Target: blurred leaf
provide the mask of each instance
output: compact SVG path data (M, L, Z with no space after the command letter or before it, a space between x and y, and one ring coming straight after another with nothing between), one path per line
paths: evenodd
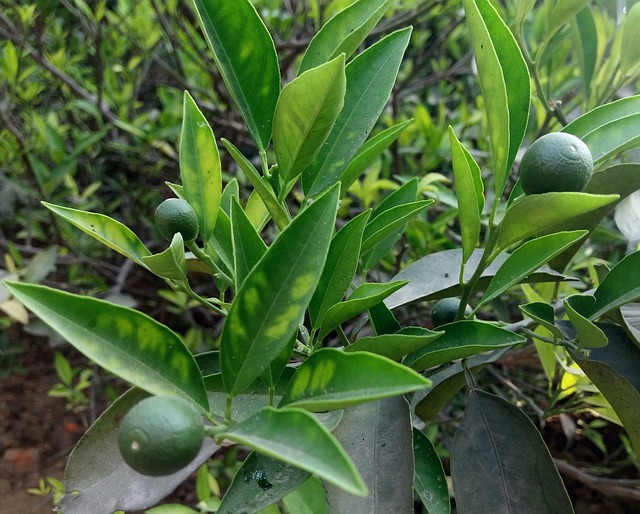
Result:
M575 28L576 36L574 39L577 46L577 55L581 70L582 84L582 91L586 98L589 98L591 82L594 74L597 57L597 53L598 35L593 14L590 8L587 7L578 12L573 22Z
M331 61L316 68L311 69L297 77L283 88L276 107L274 122L274 147L279 171L286 184L296 178L309 165L320 150L335 123L344 103L346 84L344 55L340 55Z
M38 283L47 277L50 273L56 269L56 265L58 254L58 249L54 245L38 252L29 262L23 272L22 279L24 282L33 283Z
M623 21L622 29L623 33L622 38L620 60L620 69L624 76L631 77L637 70L640 63L640 34L637 29L640 25L640 5L634 3L625 14Z
M451 508L449 494L446 477L442 463L432 443L424 433L413 427L413 443L415 467L414 487L425 509L427 514L450 514Z
M547 26L545 32L545 39L541 46L544 47L561 28L575 17L582 10L589 5L590 1L588 0L555 0L553 9L550 12L547 21ZM542 56L538 53L535 58L538 59Z
M387 102L396 78L401 61L410 38L411 28L406 28L388 35L355 58L346 68L346 94L343 108L331 132L321 150L313 161L302 174L302 184L306 198L316 195L328 187L336 183L350 161L372 130Z
M515 333L486 322L467 320L461 320L438 327L446 333L433 342L407 356L403 362L407 366L417 371L421 371L453 360L469 357L473 355L502 347L508 347L525 342L527 339Z
M489 0L463 0L468 25L481 87L486 108L491 146L491 154L495 179L496 201L498 201L504 190L509 172L524 136L528 122L530 101L530 79L526 64L519 48L513 36Z
M339 186L335 186L300 213L287 229L283 231L248 276L233 302L222 331L220 345L222 373L227 391L233 397L246 389L270 364L279 355L296 331L318 282L325 263L333 231L338 202Z
M295 408L285 408L277 409L266 407L241 423L233 425L219 436L243 444L270 457L278 459L315 474L319 477L355 495L366 496L367 489L353 464L344 450L332 434L311 414L304 410Z
M161 500L182 483L219 448L211 439L206 438L199 453L189 465L174 474L160 477L150 477L138 473L128 466L122 457L118 448L118 427L121 420L132 407L148 395L139 389L131 389L115 401L94 423L83 436L70 455L66 466L64 483L66 492L57 508L66 514L110 514L117 510L137 511L153 506Z
M626 256L617 264L612 268L599 285L594 293L596 300L589 312L588 317L593 320L598 318L607 312L620 306L633 301L640 297L640 250Z
M4 282L16 298L87 357L114 374L153 394L188 398L207 411L208 403L200 371L193 357L178 335L143 313L93 298L71 294L42 286Z
M310 477L301 485L282 499L282 503L287 512L298 514L328 514L326 496L326 492L321 482L316 477Z
M212 237L221 201L222 177L220 158L215 137L206 119L189 93L185 91L184 97L183 121L180 142L180 176L184 191L184 197L196 212L198 218L201 238L206 242Z
M414 471L412 445L411 417L408 403L403 396L396 396L347 408L334 434L354 462L370 492L367 497L357 497L342 490L331 484L326 484L328 508L330 512L353 513L413 512L413 477Z
M349 345L345 349L346 352L364 351L380 355L395 361L399 361L405 356L432 342L445 333L441 331L436 332L420 327L405 327L395 333L375 336L370 336L364 337Z
M538 514L568 514L574 512L562 480L539 432L530 420L520 409L496 396L477 390L471 390L463 420L453 440L451 465L457 511L461 514L493 514L499 512L534 512ZM482 480L477 479L480 471L482 475Z
M267 150L271 137L274 113L280 89L280 71L274 43L267 29L249 0L193 0L202 28L224 80L235 102L241 113L254 142L260 151Z
M633 304L629 304L622 306L620 310L625 327L636 346L640 349L640 304L635 303Z
M78 210L42 202L45 207L110 248L146 268L142 258L152 254L135 234L127 227L121 223L105 215Z
M391 0L360 0L341 11L329 20L315 35L309 44L301 61L298 73L299 75L308 70L325 63L344 52L346 60L355 52L391 5Z
M365 352L347 353L339 349L326 348L315 352L300 365L290 382L279 406L291 406L300 407L313 411L320 411L343 408L347 406L415 391L427 387L430 382L410 369L386 358Z

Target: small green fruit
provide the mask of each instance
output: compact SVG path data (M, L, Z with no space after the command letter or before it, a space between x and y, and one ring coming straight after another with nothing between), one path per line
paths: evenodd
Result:
M155 217L156 225L160 233L168 240L172 240L176 233L180 233L186 243L195 240L199 231L199 225L196 213L189 203L184 200L176 198L171 198L162 202L157 208L155 212Z
M445 299L438 300L434 306L431 315L434 328L455 321L460 302L459 298L443 298ZM471 313L471 309L468 305L465 309L465 315L469 315Z

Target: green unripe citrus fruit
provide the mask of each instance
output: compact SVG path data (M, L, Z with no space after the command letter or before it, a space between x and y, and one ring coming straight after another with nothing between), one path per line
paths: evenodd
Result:
M593 171L593 160L590 150L582 140L573 135L560 132L547 134L536 140L525 153L520 165L520 179L522 188L526 195L550 192L579 192L584 190L588 184Z
M118 443L121 454L128 465L139 473L150 476L160 476L172 474L183 468L193 460L200 450L204 439L204 427L202 419L196 408L185 400L169 397L154 396L142 400L127 413L120 425L118 435Z
M459 298L443 298L445 299L438 300L434 306L431 313L433 326L436 327L455 321L460 302ZM465 315L469 315L472 311L468 305L465 309Z
M175 234L180 232L185 242L192 241L197 237L199 229L199 225L196 213L189 203L184 200L176 198L171 198L162 202L157 208L155 212L155 219L158 230L167 240L172 240Z

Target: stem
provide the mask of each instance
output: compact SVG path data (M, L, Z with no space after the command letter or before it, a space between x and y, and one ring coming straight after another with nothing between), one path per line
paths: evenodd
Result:
M227 316L227 312L209 301L201 296L192 289L188 281L181 282L181 283L187 293L188 294L202 305L223 316Z
M345 347L350 345L350 342L348 338L341 325L338 325L335 329L341 341Z
M226 424L230 424L232 420L232 407L233 397L230 395L228 395L226 400L225 413L225 422Z
M187 247L194 255L197 259L205 263L211 270L214 276L221 279L226 282L229 286L233 286L233 280L220 269L210 256L200 249L194 241L190 241L185 243Z

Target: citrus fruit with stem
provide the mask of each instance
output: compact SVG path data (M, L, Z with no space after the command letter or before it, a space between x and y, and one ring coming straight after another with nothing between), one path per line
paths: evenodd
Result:
M456 316L460 305L460 299L456 298L445 298L437 301L433 308L431 313L433 326L436 327L455 321ZM465 315L469 315L471 312L470 306L466 306L465 311Z
M195 211L187 201L177 198L171 198L162 202L157 208L155 212L155 219L156 225L160 233L168 240L172 240L176 233L180 233L185 242L193 241L197 237L199 229L198 219Z
M586 144L579 138L573 135L561 132L553 132L545 135L534 141L524 154L520 166L520 180L523 191L528 195L550 192L579 192L584 190L588 184L593 172L593 159L590 151Z
M125 462L132 468L142 474L150 476L163 476L177 472L191 462L201 449L204 438L204 427L202 419L195 407L184 399L170 397L154 396L145 399L134 406L123 418L118 431L118 445Z

